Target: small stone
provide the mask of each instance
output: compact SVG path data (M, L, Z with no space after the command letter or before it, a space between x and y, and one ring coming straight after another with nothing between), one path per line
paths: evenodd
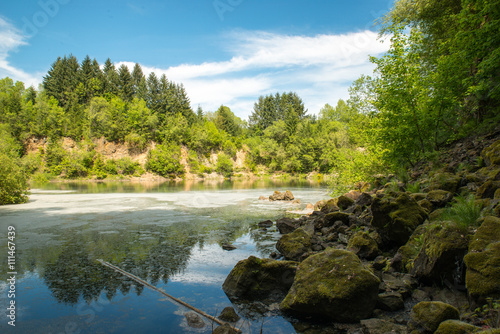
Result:
M213 330L212 334L237 334L237 331L227 323L223 325L218 327Z
M404 309L404 303L403 298L401 294L396 292L386 292L388 293L383 293L378 295L377 307L383 310L388 311L396 311Z

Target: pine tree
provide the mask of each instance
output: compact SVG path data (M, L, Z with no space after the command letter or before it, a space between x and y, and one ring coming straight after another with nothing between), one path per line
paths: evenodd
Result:
M132 101L134 95L133 84L133 80L132 76L129 71L128 67L126 65L122 64L118 70L119 82L118 91L119 89L119 95L124 101L128 102Z
M105 62L103 70L105 79L104 90L104 94L108 95L109 96L118 96L119 94L118 85L119 87L119 78L118 74L114 65L109 58L105 61Z

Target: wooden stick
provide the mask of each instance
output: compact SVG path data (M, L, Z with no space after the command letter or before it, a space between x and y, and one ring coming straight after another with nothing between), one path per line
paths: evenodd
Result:
M105 266L110 268L119 273L141 284L142 285L160 293L171 300L194 311L202 316L219 324L219 325L223 325L226 323L219 319L204 312L194 307L183 301L168 294L162 290L154 286L134 275L125 271L124 270L109 263L101 259L96 260ZM238 329L231 326L238 334L242 332Z

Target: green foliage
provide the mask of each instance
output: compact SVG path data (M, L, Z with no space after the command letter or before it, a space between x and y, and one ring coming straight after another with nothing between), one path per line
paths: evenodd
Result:
M24 169L18 154L19 149L16 143L5 126L0 125L0 205L25 203L28 199L28 179L27 174Z
M180 146L162 144L164 145L159 145L148 153L148 158L146 164L146 169L150 171L158 174L163 176L176 175L180 175L184 173L184 169L180 162Z
M219 173L225 176L226 177L230 177L233 171L233 161L226 154L222 152L218 156L216 167L215 169L217 173Z
M441 215L441 220L448 220L453 222L457 224L458 228L463 231L467 231L469 227L477 226L477 222L481 215L482 206L480 204L476 203L474 195L471 194L467 197L461 195L454 198L454 203L449 207L445 209Z
M421 183L419 181L415 181L417 182L411 183L406 185L406 191L410 192L411 193L417 193L421 192Z

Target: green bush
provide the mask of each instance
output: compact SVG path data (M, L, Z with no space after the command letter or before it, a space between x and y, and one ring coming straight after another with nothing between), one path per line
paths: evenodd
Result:
M184 173L184 169L180 162L180 146L163 144L165 145L159 145L148 153L148 158L146 164L146 169L154 173L156 173L162 176L176 175L180 175Z
M18 158L10 156L0 151L0 205L25 203L28 199L28 178L25 172L21 166Z
M227 177L231 176L231 175L233 171L233 161L223 152L219 154L216 166L216 172L221 174Z
M144 173L144 170L138 162L132 161L129 157L125 157L117 160L116 161L116 166L119 174L126 175L139 175Z

